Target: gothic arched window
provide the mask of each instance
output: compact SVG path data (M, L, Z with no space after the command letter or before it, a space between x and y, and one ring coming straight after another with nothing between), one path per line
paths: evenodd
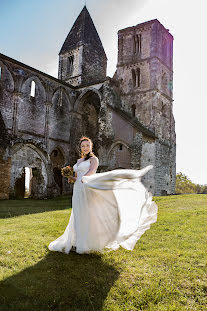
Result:
M132 69L132 75L133 87L136 87L136 74L134 69Z
M141 34L137 34L133 36L133 50L134 54L140 54L141 52L141 43L142 39Z
M67 71L69 75L72 75L73 69L74 55L72 55L68 57Z
M133 38L133 53L136 54L136 39L134 35Z
M132 69L132 77L133 87L140 87L140 79L141 77L140 68L137 68L135 72L135 69Z
M137 72L136 70L137 76L137 86L140 87L140 68L137 68Z
M63 91L61 87L59 93L58 106L60 106L61 107L63 103Z
M137 34L139 35L136 35L137 39L137 53L141 53L141 34Z
M56 157L58 156L58 151L56 150L53 151L53 156Z
M33 80L31 83L31 91L30 95L31 97L35 97L35 83Z
M136 115L136 106L134 103L131 107L132 116L135 117Z

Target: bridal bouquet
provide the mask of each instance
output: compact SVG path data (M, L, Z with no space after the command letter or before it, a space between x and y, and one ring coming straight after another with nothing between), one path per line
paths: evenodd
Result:
M70 166L65 166L67 167L63 167L61 170L62 177L63 176L67 178L74 176L73 175L73 168ZM73 182L72 180L71 182Z

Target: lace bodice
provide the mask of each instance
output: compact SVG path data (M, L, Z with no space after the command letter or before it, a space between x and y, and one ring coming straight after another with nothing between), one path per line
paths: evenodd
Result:
M90 167L90 159L83 161L77 165L77 162L73 167L74 170L77 174L77 178L76 182L81 180L82 176L86 174Z

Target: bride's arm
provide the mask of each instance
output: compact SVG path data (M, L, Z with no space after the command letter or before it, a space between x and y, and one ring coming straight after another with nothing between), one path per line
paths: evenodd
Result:
M74 182L75 182L77 178L77 173L75 173L75 176L72 176L68 178L68 182L69 184L72 179Z
M88 171L84 176L89 176L96 173L96 171L98 167L98 159L95 157L91 157L90 160L90 167Z

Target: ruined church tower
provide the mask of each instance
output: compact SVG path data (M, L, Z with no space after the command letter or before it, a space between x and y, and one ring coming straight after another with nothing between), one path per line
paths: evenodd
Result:
M154 176L154 193L161 193L162 195L168 193L174 193L175 189L176 163L176 144L175 123L173 113L173 92L172 88L173 82L173 37L167 29L156 19L139 24L135 26L120 30L118 33L118 58L117 69L114 78L117 82L119 86L121 101L121 108L131 116L131 120L137 120L146 128L154 133L155 141L151 140L143 135L142 138L142 150L141 163L143 168L147 163L147 159L153 155L154 161L153 165L155 173Z
M125 108L131 113L133 117L137 117L141 123L154 131L159 138L175 142L174 129L174 121L172 112L173 96L172 92L173 76L173 37L165 27L156 19L118 31L118 62L115 77L119 82L122 91Z
M107 58L102 44L96 29L88 11L85 5L71 29L60 51L59 56L59 67L58 78L74 86L79 86L93 84L98 82L102 82L106 77Z

